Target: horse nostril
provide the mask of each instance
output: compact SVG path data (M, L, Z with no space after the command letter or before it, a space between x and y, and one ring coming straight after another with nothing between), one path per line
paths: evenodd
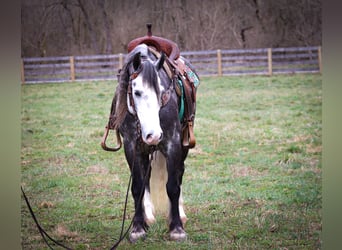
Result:
M162 139L163 138L163 134L161 133L159 137L158 136L157 134L149 133L148 135L147 133L146 139L147 140L145 140L147 144L153 145L157 145Z
M146 137L147 142L149 139L152 139L152 134L148 134Z

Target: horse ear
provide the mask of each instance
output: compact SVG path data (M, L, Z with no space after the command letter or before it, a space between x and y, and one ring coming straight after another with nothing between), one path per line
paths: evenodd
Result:
M139 52L135 54L133 60L133 66L134 70L137 70L139 67L141 63L141 61L140 52Z
M157 64L155 64L158 71L162 68L165 60L165 56L164 52L161 52L161 56L156 63Z

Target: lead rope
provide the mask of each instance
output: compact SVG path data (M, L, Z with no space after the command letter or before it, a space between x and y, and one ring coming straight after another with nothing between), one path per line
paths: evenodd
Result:
M30 213L44 241L48 247L52 250L54 249L48 241L48 239L50 240L57 245L65 249L69 250L73 250L72 248L68 247L54 239L44 230L38 221L35 215L28 199L24 191L22 186L21 185L21 190L26 203L28 207ZM123 234L126 217L128 198L129 194L129 190L131 186L132 179L132 175L131 173L126 193L126 194L124 210L122 221L120 236L116 243L109 249L113 250L116 249L121 242L127 235L133 223L134 219L136 215L136 211L134 214L131 221L129 226L125 232ZM147 177L151 169L151 165L153 158L153 154L156 148L152 148L152 149L149 156L149 163L148 168L144 177L143 183L143 187L145 186L147 179ZM138 203L141 203L144 192L145 189L143 188L140 193ZM134 153L134 158L135 160L135 151ZM133 167L134 165L134 160L133 161Z
M21 190L26 203L29 209L31 215L43 239L46 244L50 249L55 249L49 244L48 239L49 239L57 245L60 246L65 249L72 250L72 248L70 248L57 241L50 236L40 225L34 213L27 197L21 185Z
M130 176L129 184L127 188L126 194L124 211L122 221L120 236L116 243L109 249L113 250L116 249L124 238L126 237L128 233L132 226L134 219L136 215L136 212L135 212L133 217L132 218L129 226L123 235L124 226L126 218L126 214L128 199L129 191L130 185L131 187L132 173ZM155 148L152 148L149 157L149 163L148 168L145 174L142 187L143 185L144 188L146 183L147 179L147 175L148 176L151 169L151 166L153 158L153 154L155 150ZM140 204L141 203L144 192L145 189L143 188L142 189L139 196L138 204ZM135 151L134 153L134 158L135 160ZM134 161L133 162L133 167L134 165Z
M134 215L128 228L124 234L123 234L126 215L128 199L129 189L131 185L132 175L130 175L129 183L127 188L125 202L124 211L122 219L121 229L120 236L116 243L109 249L113 250L116 249L121 242L127 235L127 234L131 227L134 219L135 215Z

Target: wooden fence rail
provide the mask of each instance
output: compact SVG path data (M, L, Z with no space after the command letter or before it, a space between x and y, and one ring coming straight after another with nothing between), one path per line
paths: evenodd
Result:
M321 73L322 69L321 58L321 46L310 46L312 47L246 49L228 50L192 51L182 52L181 55L189 59L196 69L200 76L257 75L289 74L296 73ZM22 58L21 76L22 84L27 83L40 83L95 80L112 80L116 78L119 69L122 67L125 54L110 55L74 56L34 58Z

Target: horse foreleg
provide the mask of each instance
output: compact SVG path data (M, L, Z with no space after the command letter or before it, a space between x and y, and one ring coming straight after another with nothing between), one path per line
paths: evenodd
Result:
M140 155L136 154L134 161L134 167L131 168L132 174L132 195L134 199L135 209L135 215L133 221L133 227L129 237L130 241L134 243L139 239L146 237L146 232L148 228L148 223L146 219L147 217L151 222L153 221L152 206L149 202L149 190L148 185L150 176L150 172L148 169L148 155Z
M170 239L173 240L178 241L182 241L186 239L186 233L184 229L182 220L181 219L181 214L184 218L185 215L184 210L181 203L181 206L179 202L181 200L182 202L181 193L181 186L176 171L169 171L169 175L167 185L167 193L169 197L170 201L170 216L169 214L170 223L169 227L170 231Z
M145 194L141 194L142 190L144 190L142 180L139 175L133 176L132 191L132 195L134 199L135 207L135 215L133 221L133 226L131 231L129 237L130 242L135 243L138 239L143 238L146 236L147 226L145 223L143 212L142 201L140 196Z
M179 212L181 221L183 225L184 228L184 226L187 221L188 220L184 210L184 202L182 194L182 188L181 188L179 200ZM169 200L169 221L170 223L172 218L171 215L171 203Z

